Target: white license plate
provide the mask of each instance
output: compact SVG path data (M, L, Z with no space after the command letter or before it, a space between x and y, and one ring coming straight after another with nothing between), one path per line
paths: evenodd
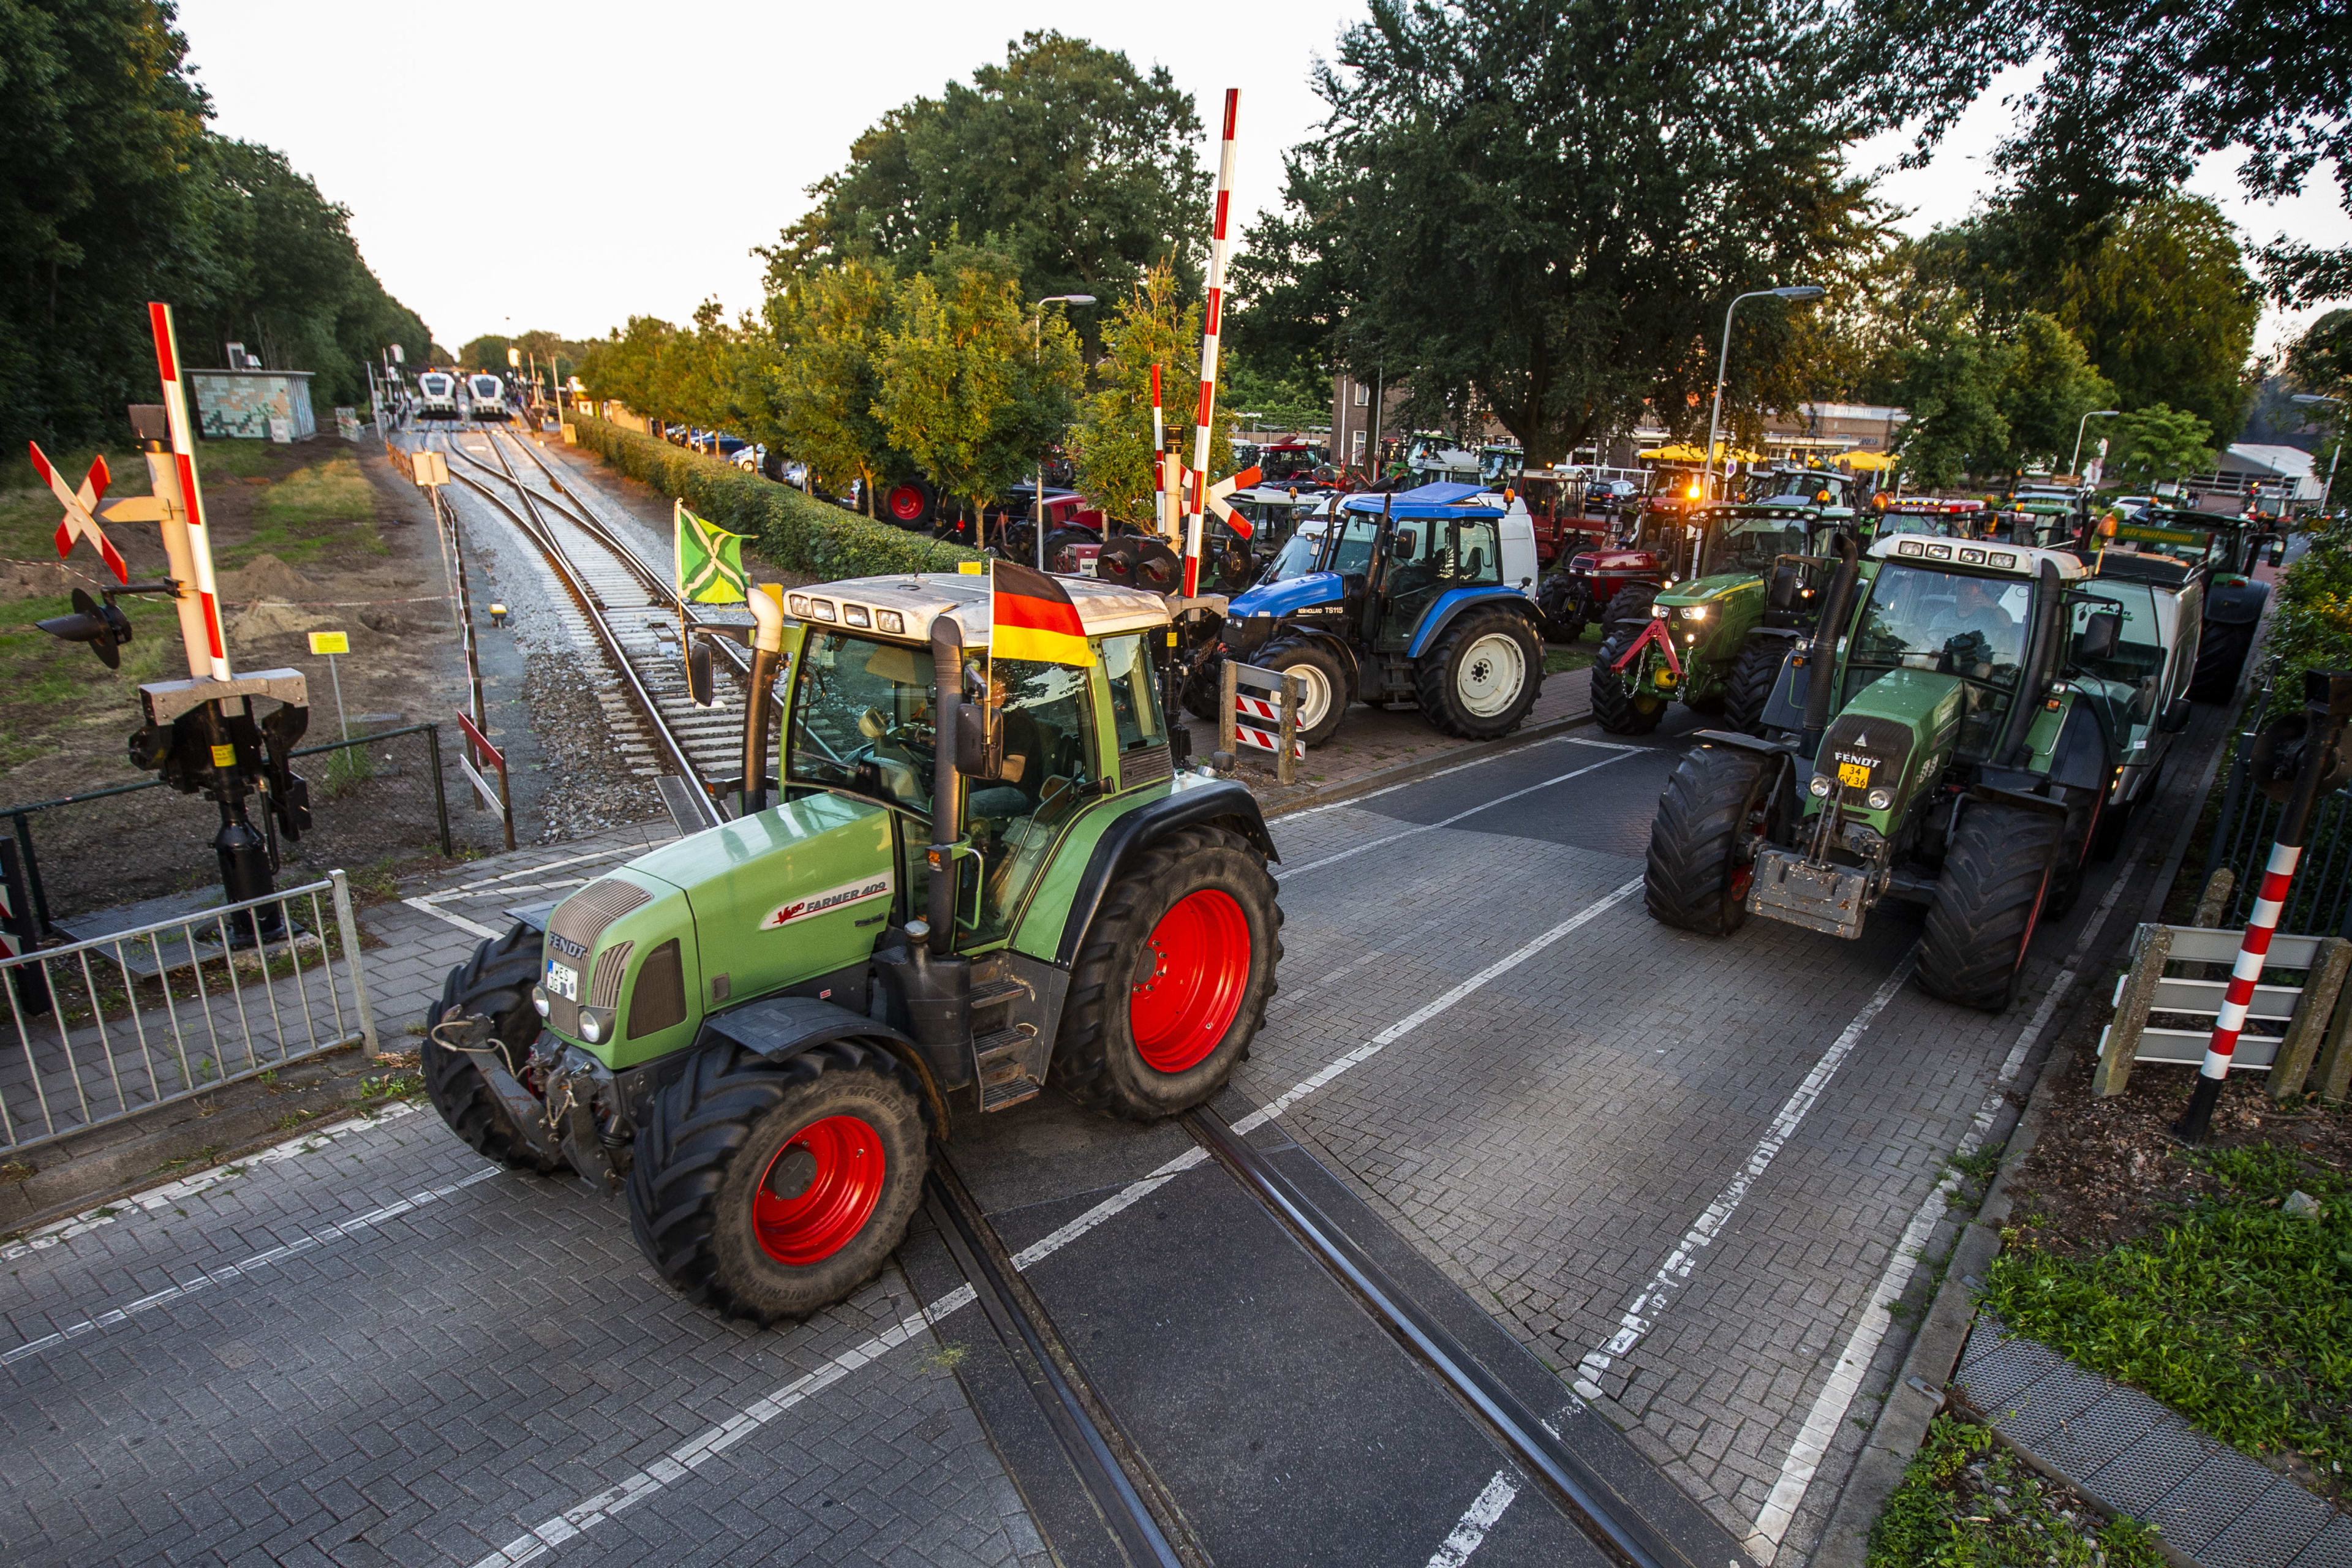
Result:
M580 977L578 972L551 958L546 964L545 988L550 994L575 1003L579 1001L579 986Z

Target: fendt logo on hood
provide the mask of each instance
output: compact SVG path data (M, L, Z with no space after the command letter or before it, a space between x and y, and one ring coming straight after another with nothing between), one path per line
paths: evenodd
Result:
M587 947L551 931L547 932L548 942L558 953L575 959L584 959L588 952Z
M759 925L761 931L772 931L823 912L878 898L889 898L893 889L893 878L887 872L877 878L853 882L781 905L771 910Z

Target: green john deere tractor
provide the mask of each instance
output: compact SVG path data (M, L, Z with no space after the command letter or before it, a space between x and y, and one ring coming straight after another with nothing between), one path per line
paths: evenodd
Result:
M1246 789L1176 765L1154 666L1170 618L1160 596L1078 579L1061 580L1083 624L1091 666L985 658L991 611L985 578L939 575L859 579L797 590L790 623L760 592L740 816L642 855L483 944L447 978L422 1052L430 1098L459 1137L488 1156L543 1173L571 1170L601 1190L623 1187L637 1242L660 1274L698 1303L762 1323L822 1309L872 1277L904 1234L929 1166L929 1139L948 1137L954 1116L998 1110L1034 1096L1050 1076L1071 1099L1132 1120L1158 1119L1204 1102L1225 1082L1261 1023L1281 952L1272 841ZM768 725L780 670L784 676L778 798L768 804Z
M1731 729L1754 732L1785 657L1812 621L1836 535L1853 530L1852 476L1821 470L1785 468L1746 477L1747 499L1697 509L1692 571L1658 590L1639 583L1621 590L1610 607L1611 620L1590 672L1592 714L1603 729L1618 734L1648 733L1661 721L1670 702L1680 700L1700 712L1719 713ZM1794 574L1781 592L1767 595L1778 574Z
M2101 825L2119 792L2143 796L2161 766L2165 744L2188 721L2185 682L2197 607L2137 583L2101 584L2072 552L1899 534L1848 556L1831 581L1819 626L1808 647L1791 654L1766 708L1767 738L1707 731L1669 779L1654 819L1644 893L1652 915L1682 930L1727 935L1751 913L1853 939L1884 898L1927 906L1916 977L1933 995L1997 1012L2011 1002L2036 923L2063 914L2078 889L2085 858L2117 847Z

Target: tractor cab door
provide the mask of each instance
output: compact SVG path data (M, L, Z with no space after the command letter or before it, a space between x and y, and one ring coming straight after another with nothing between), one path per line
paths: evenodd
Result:
M986 947L1004 941L1052 851L1100 776L1101 756L1096 742L1091 670L1077 666L1000 658L988 666L988 693L992 722L1001 734L1003 763L995 779L969 778L965 794L963 831L976 851L978 886L960 885L958 947Z
M1457 588L1501 584L1503 578L1499 520L1491 516L1399 520L1395 526L1389 567L1387 600L1375 647L1380 651L1403 651L1425 616L1442 595Z

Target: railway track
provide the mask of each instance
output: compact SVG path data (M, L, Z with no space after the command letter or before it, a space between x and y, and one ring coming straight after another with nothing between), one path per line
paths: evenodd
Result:
M1728 1537L1662 1528L1644 1505L1560 1435L1425 1308L1304 1189L1213 1110L1202 1108L1178 1121L1215 1164L1341 1287L1357 1308L1450 1396L1463 1416L1503 1452L1591 1542L1598 1558L1628 1568L1722 1568L1748 1561ZM681 608L664 572L644 560L617 530L518 436L467 427L457 436L483 435L487 455L454 439L448 448L467 471L452 474L507 517L540 549L572 593L667 757L688 782L708 826L724 819L707 781L740 777L741 687L722 682L717 707L696 708L687 692L677 639ZM1214 1560L1183 1509L1120 1422L941 1144L935 1144L925 1209L1099 1525L1109 1558L1135 1568L1207 1568ZM733 643L717 640L715 651L740 679L749 662ZM521 452L530 468L518 471L507 447Z

